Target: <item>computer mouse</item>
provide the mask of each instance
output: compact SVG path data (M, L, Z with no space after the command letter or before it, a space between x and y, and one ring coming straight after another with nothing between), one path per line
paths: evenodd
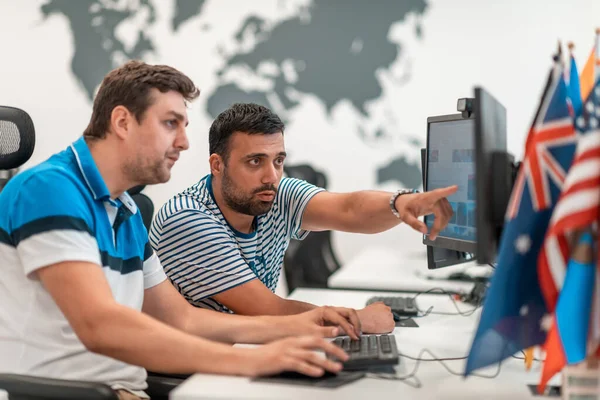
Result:
M462 272L457 272L449 275L447 279L450 280L462 281L466 281L469 282L474 281L473 277L466 274Z

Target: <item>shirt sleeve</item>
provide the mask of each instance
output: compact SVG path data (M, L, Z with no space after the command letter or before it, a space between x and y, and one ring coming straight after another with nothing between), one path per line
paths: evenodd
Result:
M11 207L10 224L12 228L10 235L11 244L15 246L24 268L24 272L28 275L42 267L65 261L84 261L101 265L100 253L94 233L94 225L91 209L82 191L83 187L65 172L58 170L45 170L27 177L22 183Z
M148 241L145 246L143 266L144 289L149 289L163 282L167 277L162 266L158 257L151 247Z
M254 272L243 257L236 241L231 236L223 224L198 210L183 210L170 216L162 222L162 227L153 226L151 243L155 250L160 260L168 277L188 301L197 302L245 283L257 278Z
M283 214L287 231L287 236L292 239L302 240L308 235L309 231L301 229L303 215L306 207L311 198L318 193L324 191L325 189L315 186L303 180L292 178L283 178L280 183L278 193L280 204L282 204Z

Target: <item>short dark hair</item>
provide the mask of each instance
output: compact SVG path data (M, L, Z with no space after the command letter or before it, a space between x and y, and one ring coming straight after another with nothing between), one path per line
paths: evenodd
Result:
M266 107L253 103L237 103L219 114L212 124L209 131L209 154L219 154L226 162L229 154L228 144L231 136L234 132L240 132L248 134L272 134L284 132L284 124L278 116Z
M161 92L175 91L180 93L186 101L191 101L197 98L200 92L189 77L174 68L164 65L150 65L136 60L130 61L108 73L103 80L94 101L92 115L89 123L84 132L84 137L89 138L101 139L105 137L109 127L111 115L114 108L120 105L125 107L134 114L138 123L143 119L144 114L151 105L153 100L150 93L151 89L157 89Z

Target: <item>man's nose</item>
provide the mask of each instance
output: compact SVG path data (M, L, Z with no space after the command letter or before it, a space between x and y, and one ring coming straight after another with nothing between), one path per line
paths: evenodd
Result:
M273 184L277 181L278 173L278 172L274 165L270 164L267 164L264 169L263 173L262 182L264 184Z
M185 128L181 129L177 136L176 141L174 147L179 149L182 151L189 149L189 142Z

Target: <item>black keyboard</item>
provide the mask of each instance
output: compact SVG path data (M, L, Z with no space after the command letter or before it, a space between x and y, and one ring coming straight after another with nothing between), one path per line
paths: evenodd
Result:
M370 367L374 367L398 364L399 358L394 335L361 335L358 341L353 340L348 337L339 337L334 339L333 343L342 348L349 355L349 359L343 363L343 369L347 371L356 370L362 370Z
M419 311L416 303L415 299L411 297L391 296L376 296L371 298L367 301L367 305L371 304L375 302L382 302L391 308L393 312L399 315L408 316L413 316L417 315Z

